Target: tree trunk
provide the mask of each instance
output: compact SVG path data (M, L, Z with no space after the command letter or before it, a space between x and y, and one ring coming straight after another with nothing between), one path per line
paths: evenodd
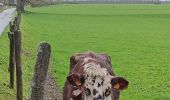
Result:
M17 11L20 12L24 12L25 0L17 0Z

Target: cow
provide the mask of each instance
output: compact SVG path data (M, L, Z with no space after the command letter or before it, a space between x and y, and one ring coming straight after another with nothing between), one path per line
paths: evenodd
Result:
M121 77L117 77L113 71L112 68L111 62L111 58L106 54L97 54L92 52L88 52L86 53L78 54L74 54L70 59L70 71L65 83L63 91L63 100L119 100L120 90L128 89L127 88L129 83L125 78Z

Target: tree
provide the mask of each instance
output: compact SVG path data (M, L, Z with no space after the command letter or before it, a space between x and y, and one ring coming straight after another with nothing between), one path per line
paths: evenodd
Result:
M24 12L25 0L17 0L17 11L22 12Z
M15 0L8 0L8 4L9 6L14 5L15 5Z

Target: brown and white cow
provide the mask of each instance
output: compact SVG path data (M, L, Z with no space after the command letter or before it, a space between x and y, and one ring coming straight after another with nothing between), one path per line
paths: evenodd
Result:
M115 75L112 69L110 57L106 54L97 54L90 52L82 54L77 54L73 55L70 59L70 72L65 83L63 95L63 100L118 100L119 98L119 91L127 88L129 82L124 78L115 76Z

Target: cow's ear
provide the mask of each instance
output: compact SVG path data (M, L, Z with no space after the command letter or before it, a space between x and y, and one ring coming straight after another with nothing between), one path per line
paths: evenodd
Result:
M115 77L111 79L112 88L116 89L117 90L122 90L128 88L128 85L129 83L125 78L121 77Z
M77 63L77 59L75 55L73 55L72 57L71 55L70 62L70 72L73 68Z
M70 59L70 72L78 62L81 58L82 60L83 54L75 54L71 56Z
M83 85L85 80L84 77L84 75L72 74L68 76L67 79L70 84L74 86L78 86L78 87Z

